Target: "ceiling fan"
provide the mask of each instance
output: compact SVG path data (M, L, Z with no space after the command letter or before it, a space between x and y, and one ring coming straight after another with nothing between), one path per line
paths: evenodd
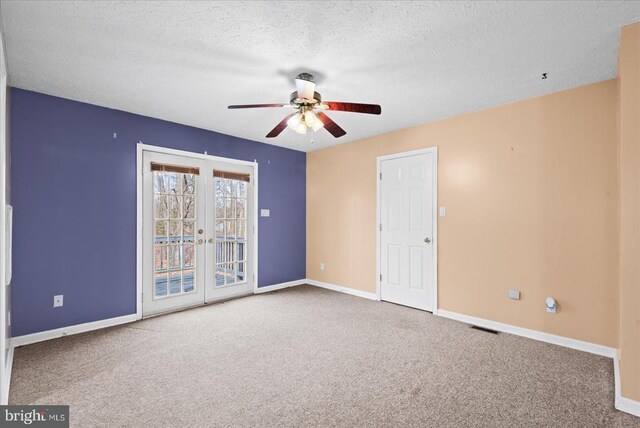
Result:
M264 104L230 105L229 109L281 107L293 108L295 111L287 116L273 129L266 135L267 139L277 137L287 126L301 134L306 134L309 127L315 132L323 127L337 139L347 133L323 112L326 111L341 111L381 115L381 105L326 101L323 102L319 93L315 91L315 85L312 74L302 73L295 78L296 91L290 94L290 104Z

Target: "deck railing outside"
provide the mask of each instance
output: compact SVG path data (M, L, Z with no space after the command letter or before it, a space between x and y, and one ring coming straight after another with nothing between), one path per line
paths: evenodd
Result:
M195 245L195 236L171 237L159 236L155 238L155 245L176 245L180 253L181 267L169 268L168 257L168 251L164 251L164 260L155 260L155 273L168 273L162 277L156 277L155 284L155 296L161 296L174 295L183 292L190 292L194 290L194 281L195 269L184 266L185 256L184 245ZM246 239L237 239L233 237L216 237L216 254L215 258L216 268L215 278L216 286L221 286L225 284L225 278L227 285L237 282L243 282L245 278L245 269ZM171 272L183 274L171 276ZM233 253L237 250L237 254Z

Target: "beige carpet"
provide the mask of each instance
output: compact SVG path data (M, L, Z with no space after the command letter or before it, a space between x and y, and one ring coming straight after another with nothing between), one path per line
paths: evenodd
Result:
M640 419L614 410L613 360L506 334L495 335L471 329L468 325L392 304L372 301L307 286L302 286L177 313L122 326L27 346L16 350L10 396L11 404L70 404L72 427L220 426L287 427L309 426L554 427L640 427Z

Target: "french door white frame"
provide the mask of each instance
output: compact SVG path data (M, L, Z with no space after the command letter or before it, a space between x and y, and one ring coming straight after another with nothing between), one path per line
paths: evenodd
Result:
M433 234L432 238L433 250L433 314L437 316L438 306L438 277L437 273L438 267L437 261L438 247L437 225L438 221L437 190L437 176L438 154L437 147L433 147L377 157L376 190L376 292L377 300L381 301L381 212L382 208L381 185L380 177L382 169L382 161L424 154L434 154L434 168L432 176L433 196L433 204L432 220Z
M209 155L205 152L204 154L156 146L145 144L140 141L137 145L136 168L136 203L137 207L136 244L136 315L138 320L142 319L143 265L143 162L143 152L150 152L181 156L207 160L217 161L252 167L252 172L254 181L253 202L254 229L253 244L253 261L254 266L253 293L257 293L258 287L258 184L258 165L257 161L252 162Z

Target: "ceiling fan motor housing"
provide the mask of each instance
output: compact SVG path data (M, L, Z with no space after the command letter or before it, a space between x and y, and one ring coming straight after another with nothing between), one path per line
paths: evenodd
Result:
M297 91L293 91L290 96L290 104L294 107L298 108L303 107L310 106L312 107L321 104L322 99L319 93L314 91L313 99L300 98Z

